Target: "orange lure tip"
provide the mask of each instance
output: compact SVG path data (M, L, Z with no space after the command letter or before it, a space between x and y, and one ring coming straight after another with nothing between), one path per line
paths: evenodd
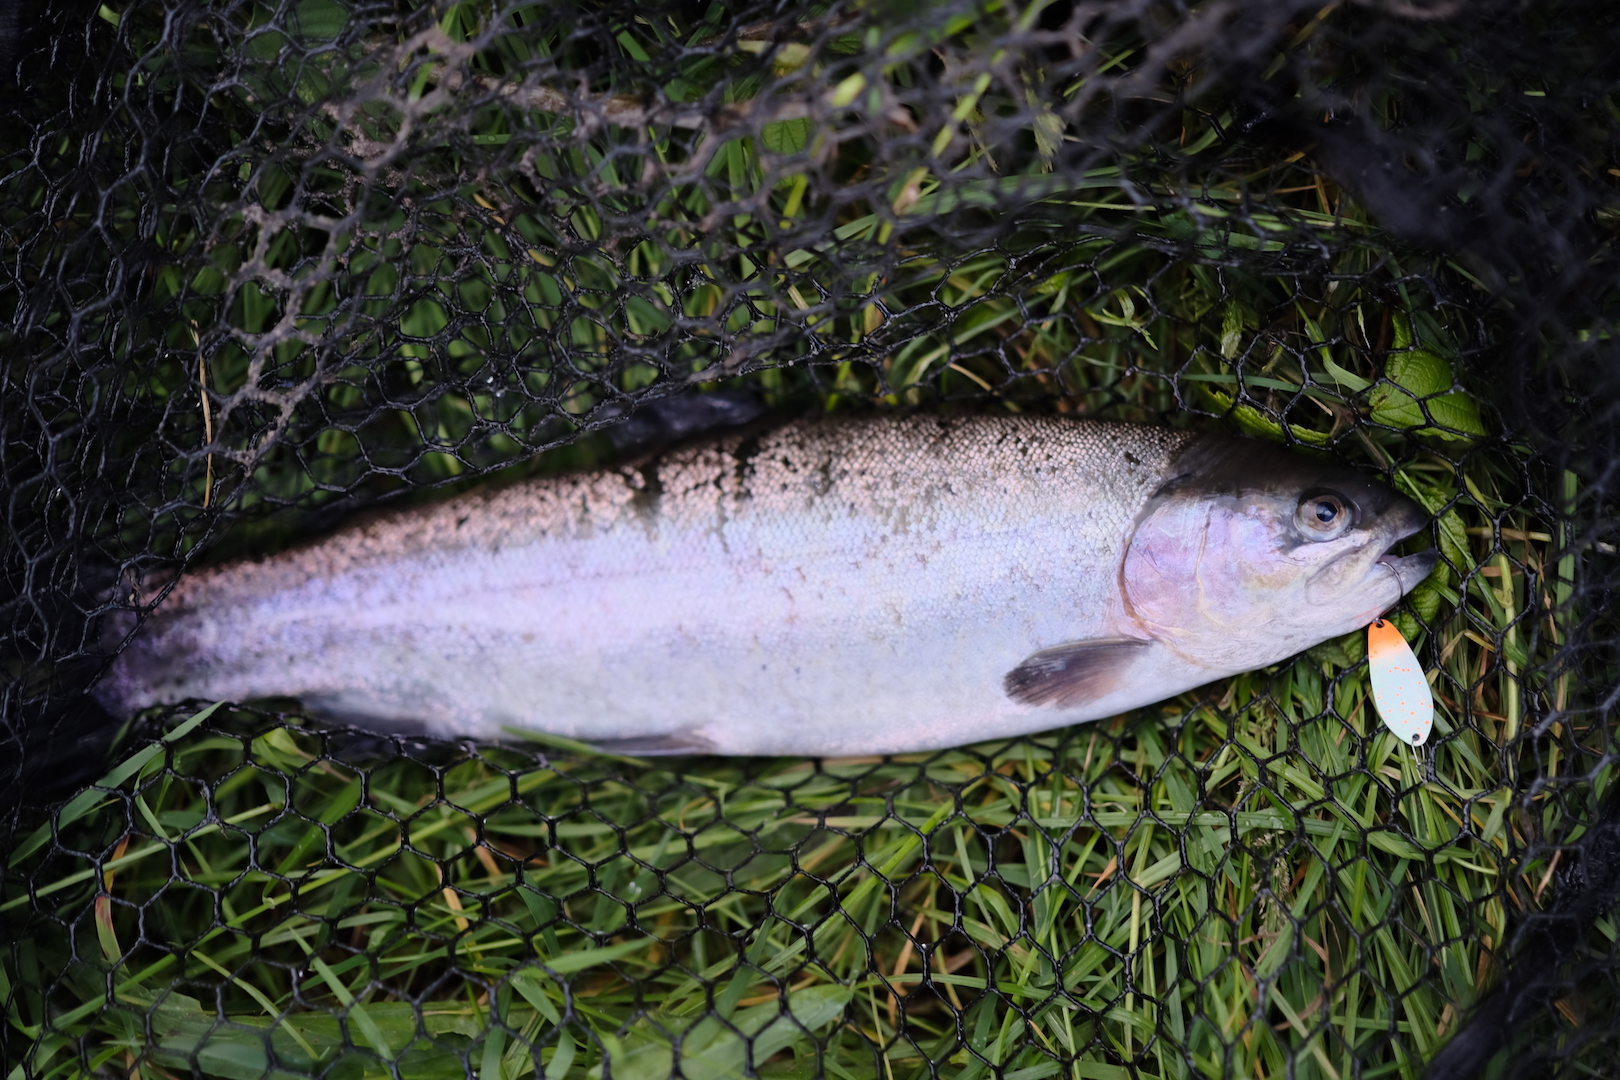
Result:
M1433 696L1421 666L1412 650L1390 619L1378 619L1368 626L1368 656L1374 704L1384 724L1404 742L1414 746L1423 745L1432 729Z

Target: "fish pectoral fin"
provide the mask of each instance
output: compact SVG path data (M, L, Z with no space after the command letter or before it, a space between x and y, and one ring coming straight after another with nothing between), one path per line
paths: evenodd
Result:
M1026 658L1004 677L1003 684L1007 696L1017 702L1028 705L1073 708L1101 698L1118 688L1126 670L1152 642L1137 639L1113 638L1072 642L1039 651Z

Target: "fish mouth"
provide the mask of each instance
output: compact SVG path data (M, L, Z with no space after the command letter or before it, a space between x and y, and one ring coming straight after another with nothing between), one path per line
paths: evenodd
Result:
M1430 574L1438 563L1439 555L1437 550L1432 548L1416 554L1404 556L1396 556L1390 550L1379 556L1376 562L1390 568L1399 583L1401 595L1405 595Z

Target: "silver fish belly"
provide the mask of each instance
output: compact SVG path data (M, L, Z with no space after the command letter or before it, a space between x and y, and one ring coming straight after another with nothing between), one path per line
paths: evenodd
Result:
M303 549L185 577L105 679L99 697L119 712L184 698L296 697L314 711L376 726L419 726L440 734L498 737L514 726L640 751L843 755L937 748L1109 716L1298 651L1210 663L1150 629L1132 609L1125 571L1142 516L1162 500L1192 437L1164 429L1056 418L893 416L804 422L673 451L620 469L534 481L380 518Z

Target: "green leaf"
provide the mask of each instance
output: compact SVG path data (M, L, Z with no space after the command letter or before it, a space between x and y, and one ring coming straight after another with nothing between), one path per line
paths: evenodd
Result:
M1440 550L1446 562L1464 574L1476 564L1470 554L1465 525L1455 509L1449 509L1440 514L1440 508L1450 500L1450 494L1423 481L1404 470L1397 470L1393 477L1396 489L1416 500L1430 515L1437 515L1436 522Z
M750 1051L754 1070L772 1056L810 1038L812 1033L840 1020L854 989L838 984L809 987L788 993L786 1011L780 1001L771 1001L745 1009L723 1026L714 1016L704 1016L681 1033L681 1063L683 1075L741 1080L756 1073L747 1070ZM595 1080L609 1074L616 1080L661 1080L673 1072L674 1052L665 1032L681 1029L683 1024L666 1015L657 1023L642 1022L625 1035L622 1042L604 1040L605 1056L611 1064L611 1074L599 1064L586 1074Z
M1405 344L1405 350L1392 355L1386 364L1383 380L1373 387L1368 396L1372 419L1376 422L1403 429L1415 429L1447 439L1465 439L1484 436L1486 431L1475 402L1469 395L1456 389L1451 366L1444 358L1420 346L1414 345L1410 324L1401 315L1394 318L1395 338L1398 345Z
M843 79L833 90L830 103L835 108L842 108L851 104L866 86L866 79L863 73L857 72Z
M1328 374L1337 383L1353 393L1359 392L1366 389L1373 384L1335 363L1324 348L1322 355L1324 366Z
M554 1026L562 1024L561 1017L545 993L542 981L549 981L539 972L531 968L513 972L510 979L512 985L536 1011Z
M761 139L767 150L781 154L796 154L802 152L808 144L813 125L809 118L798 118L768 123L761 130Z
M311 956L310 961L311 965L348 1010L348 1015L365 1039L383 1059L388 1060L394 1056L387 1040L376 1021L367 1010L364 1004L357 1000L338 975L319 956Z
M1427 578L1412 589L1406 599L1422 624L1431 624L1439 611L1443 597L1443 589L1429 578Z
M1234 397L1201 383L1196 383L1213 402L1242 432L1270 441L1283 441L1285 437L1282 424L1263 411L1247 404L1234 404ZM1326 445L1329 440L1329 434L1290 424L1289 430L1294 438L1309 445Z
M654 943L654 939L648 938L638 941L628 942L606 947L586 950L550 958L543 958L540 962L552 971L561 974L571 973L600 964L609 962L647 948Z
M621 31L617 36L617 40L630 56L642 63L651 63L651 58L631 34L627 31Z
M1220 353L1223 358L1229 360L1235 359L1241 350L1242 334L1244 326L1243 314L1240 305L1231 301L1226 307L1223 317L1220 345Z

